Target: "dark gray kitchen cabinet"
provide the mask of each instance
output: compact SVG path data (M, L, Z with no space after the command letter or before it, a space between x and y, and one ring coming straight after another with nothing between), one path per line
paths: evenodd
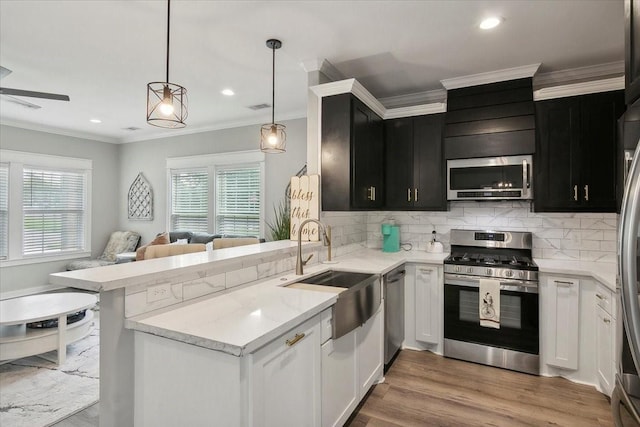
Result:
M395 119L385 121L385 208L391 210L447 210L445 184L445 174L442 135L443 137L444 114L435 114L422 116Z
M536 146L534 207L537 212L616 212L617 158L616 140L617 120L624 111L624 91L609 92L541 101L536 103L537 138Z
M625 0L625 93L627 105L631 105L640 98L640 0Z
M383 122L380 117L356 97L348 93L325 97L322 101L321 140L321 161L322 209L326 211L340 211L377 209L382 207L384 202L384 153Z

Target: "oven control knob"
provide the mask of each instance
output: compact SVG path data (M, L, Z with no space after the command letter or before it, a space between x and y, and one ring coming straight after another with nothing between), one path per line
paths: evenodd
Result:
M486 274L488 275L492 275L493 274L493 270L491 268L487 268L486 270Z
M460 266L456 266L455 269L456 272L460 272L461 271L461 267Z
M467 273L473 273L473 267L468 267L467 269Z
M512 277L513 273L511 270L506 270L505 273L506 277Z
M519 277L522 278L526 277L525 276L525 272L524 271L520 271L519 273Z

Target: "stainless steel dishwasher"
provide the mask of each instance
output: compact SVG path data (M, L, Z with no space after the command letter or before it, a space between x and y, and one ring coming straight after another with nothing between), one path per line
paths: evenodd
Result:
M384 356L386 372L392 360L400 348L404 340L404 287L405 269L403 265L383 275L383 290L385 317L385 326L384 330L385 338L385 351Z

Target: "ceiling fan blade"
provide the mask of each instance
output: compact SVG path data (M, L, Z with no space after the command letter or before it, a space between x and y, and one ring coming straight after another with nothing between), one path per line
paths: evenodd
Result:
M0 79L4 78L5 77L11 73L12 71L4 67L0 66Z
M70 100L69 96L65 95L56 94L40 92L30 91L17 89L5 88L0 87L0 94L5 95L9 95L31 97L49 99L53 100L68 101Z
M39 109L42 107L41 106L29 102L12 96L7 95L3 95L0 99L8 102L18 104L18 105L32 109Z

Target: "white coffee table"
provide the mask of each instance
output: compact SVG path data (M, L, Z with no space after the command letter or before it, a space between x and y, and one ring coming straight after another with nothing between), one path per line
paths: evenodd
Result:
M66 359L66 345L85 337L91 332L94 313L90 309L97 303L97 297L91 294L75 292L40 294L0 301L0 361L11 360L57 350L58 354L57 362L60 366ZM27 328L26 324L50 319L58 319L58 326L53 328L39 328L35 329ZM79 321L67 326L67 315L87 309L85 317Z

